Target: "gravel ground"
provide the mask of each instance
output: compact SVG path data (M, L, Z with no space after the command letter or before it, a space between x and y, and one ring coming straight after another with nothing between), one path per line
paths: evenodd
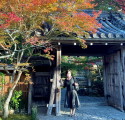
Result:
M70 110L63 107L63 99L62 99L61 116L54 116L56 115L46 116L45 114L46 110L47 109L43 107L39 107L38 110L38 120L125 120L125 113L118 110L112 107L106 105L105 103L105 99L102 97L91 97L85 96L81 97L80 95L79 99L80 97L81 106L76 112L76 116L72 117L69 117L69 112Z
M46 116L46 113L45 115L47 108L45 107L38 107L38 120L125 120L125 113L118 110L112 107L107 105L105 101L104 97L93 97L83 96L79 96L80 101L81 105L79 109L77 110L76 111L76 116L72 117L69 117L70 111L69 113L70 109L67 109L63 107L64 103L65 89L62 90L61 99L61 116L56 116L53 114L50 116Z

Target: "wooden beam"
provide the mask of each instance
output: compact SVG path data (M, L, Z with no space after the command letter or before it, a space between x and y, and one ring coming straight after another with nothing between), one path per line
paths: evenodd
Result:
M122 70L122 66L121 55L121 51L118 51L117 54L117 66L116 67L118 75L116 77L116 82L118 87L119 85L119 89L116 87L118 90L118 94L116 95L115 93L117 100L116 98L117 101L116 102L118 109L121 109L119 110L124 111L123 108L124 110L123 105L123 93L121 92L123 92L122 88L123 90L122 85L123 87L122 82L124 72L123 74ZM118 97L118 95L119 95L119 96Z
M109 48L108 48L107 52L108 50L107 54L111 54L116 53L116 52L122 50L120 49L125 48L125 46L117 45L118 46L113 46Z
M124 74L125 70L125 48L122 48L121 51L121 57L122 71L122 75L123 73L122 78L122 88L123 102L123 106L124 106L125 106L125 96L124 98L125 94L125 72ZM123 107L124 109L125 112L125 108Z
M52 107L56 107L55 103L54 105L53 103ZM49 104L47 104L47 107L49 107Z
M120 43L124 43L125 45L125 38L83 38L86 42L86 44L92 43L97 44L106 44L104 43L115 44L120 45ZM59 42L63 44L73 44L75 41L78 45L79 43L79 41L74 38L68 37L53 37L51 41L51 43L57 45L58 43Z
M47 115L51 115L54 101L55 95L56 81L56 68L54 71L53 81L51 90L49 103L47 111Z
M56 64L56 116L61 115L60 113L61 107L61 95L60 82L59 82L61 78L61 46L59 46L57 47L57 51Z

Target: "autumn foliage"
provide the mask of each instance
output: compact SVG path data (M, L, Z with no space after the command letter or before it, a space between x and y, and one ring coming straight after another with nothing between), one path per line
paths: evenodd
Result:
M72 17L68 16L70 15L66 13L64 14L63 15L63 16L56 17L57 21L56 19L56 23L58 24L58 27L64 31L67 31L72 32L76 31L75 33L79 34L83 34L85 33L81 30L92 32L95 33L97 29L95 29L99 27L99 25L101 28L101 25L95 20L98 14L101 14L99 13L92 13L96 15L94 16L93 17L83 12L75 13L77 12L73 13L72 12ZM78 21L79 21L78 24L77 21ZM76 22L77 24L76 26Z
M58 36L61 33L75 33L79 36L80 35L85 36L88 32L92 32L92 33L96 32L97 28L101 27L101 26L96 19L99 15L100 15L101 11L97 12L93 12L93 15L89 15L82 10L87 9L91 9L97 5L90 3L94 0L0 0L0 20L1 18L0 25L0 36L1 42L0 40L0 45L4 50L8 48L7 44L11 48L12 45L13 47L13 43L17 44L17 38L22 35L22 39L21 41L22 47L26 48L29 44L37 46L38 45L46 46L47 50L52 48L48 48L47 44L51 41L49 41L54 34L54 37ZM84 43L85 41L77 37L76 37L85 48ZM38 35L36 34L36 30L40 30L41 33L41 31L43 32ZM6 41L7 37L4 37L8 35L9 35L10 41ZM47 41L40 37L43 36L47 38ZM48 30L47 25L48 23L50 27ZM35 31L33 35L31 34ZM42 27L43 25L44 23L44 27ZM57 33L58 30L58 35Z
M82 11L84 9L89 9L94 7L96 5L90 3L94 0L8 0L1 0L0 3L0 10L1 8L0 19L2 20L0 24L0 28L15 28L19 30L27 31L37 29L35 28L39 28L42 23L42 21L47 21L47 20L51 21L52 27L53 28L52 30L58 29L61 31L74 32L79 34L83 34L85 33L80 31L89 31L96 32L96 29L101 26L100 25L96 20L96 19L100 13L94 13L93 17L87 14Z
M1 11L0 15L0 19L4 21L3 22L5 23L1 24L0 25L1 30L3 27L3 29L8 28L11 24L19 22L23 19L22 18L17 16L14 12L2 13Z
M84 36L87 32L92 32L92 33L96 32L97 28L101 27L101 25L97 22L96 18L98 17L101 12L93 12L93 15L89 15L82 10L86 9L91 9L97 5L90 3L94 0L0 0L0 20L1 18L0 25L0 36L1 42L0 40L0 45L4 50L9 48L7 46L9 43L9 47L13 45L18 37L22 35L22 39L21 41L24 48L28 45L28 44L37 46L38 45L46 46L47 47L47 45L53 34L55 38L57 36L61 33L75 33L79 36L80 35ZM33 36L32 33L37 30L43 31L42 32L40 36L39 36L35 34ZM13 40L7 41L6 42L7 37L4 37L8 35L9 35L10 39L14 38ZM48 40L46 41L42 38L40 37L43 36L47 38ZM50 28L48 30L45 24L49 24ZM80 40L81 44L82 43L86 42L84 40ZM44 29L42 26L44 23ZM58 35L57 33L58 30Z

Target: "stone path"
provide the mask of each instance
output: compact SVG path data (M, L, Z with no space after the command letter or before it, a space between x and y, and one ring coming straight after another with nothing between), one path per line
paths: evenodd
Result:
M47 109L46 107L38 107L38 120L125 120L125 113L118 110L112 107L107 105L105 100L104 97L93 97L83 96L79 96L80 101L81 105L81 106L76 112L76 116L74 117L69 117L70 112L69 112L70 110L63 107L64 103L65 93L65 89L62 89L61 98L61 116L57 116L53 115L49 116L45 116L47 115L45 114Z
M93 97L83 96L81 97L80 95L79 99L80 97L81 106L76 112L76 116L72 117L69 117L69 109L64 108L63 105L63 98L62 101L61 116L54 116L56 115L47 116L44 114L46 111L46 109L42 107L39 107L38 110L38 120L125 120L125 113L118 110L112 107L106 105L105 103L105 99L101 97L102 98L98 97ZM43 111L44 109L44 113Z

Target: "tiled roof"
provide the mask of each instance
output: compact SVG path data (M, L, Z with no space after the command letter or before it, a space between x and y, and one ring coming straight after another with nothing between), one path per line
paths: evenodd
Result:
M89 38L92 38L90 39L94 38L98 39L98 38L102 39L106 38L104 39L125 39L125 14L118 12L107 12L103 11L99 17L97 19L99 22L100 23L102 24L102 27L97 30L97 33L91 34L90 34ZM84 12L89 14L92 15L93 10L84 10Z

